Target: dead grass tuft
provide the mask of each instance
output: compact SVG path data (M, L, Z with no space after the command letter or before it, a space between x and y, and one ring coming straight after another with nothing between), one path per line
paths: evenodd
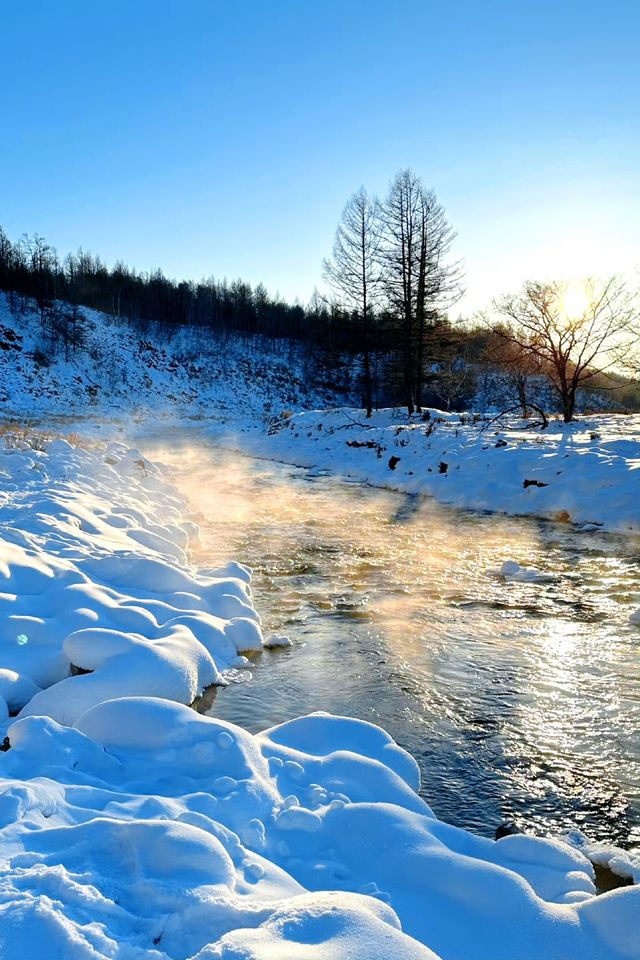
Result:
M0 422L0 438L4 438L4 445L9 448L15 448L27 443L33 450L44 451L47 442L57 439L64 439L73 446L89 450L95 444L77 432L64 433L54 429L49 430L26 422L12 421Z

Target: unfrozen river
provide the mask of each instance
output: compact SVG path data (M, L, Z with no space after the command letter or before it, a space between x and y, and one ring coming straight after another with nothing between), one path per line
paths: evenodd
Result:
M203 548L196 559L204 568L236 559L254 568L253 591L265 633L282 632L294 641L290 649L265 650L238 680L209 698L208 712L255 730L319 709L379 723L420 762L423 794L439 817L488 836L505 819L515 818L526 830L554 833L575 825L594 837L628 845L640 843L640 628L629 626L628 615L640 602L640 542L538 521L459 512L429 501L343 482L317 473L225 452L186 432L165 445L148 440L144 452L174 466L176 482L201 514ZM553 576L547 583L513 583L487 573L509 558Z

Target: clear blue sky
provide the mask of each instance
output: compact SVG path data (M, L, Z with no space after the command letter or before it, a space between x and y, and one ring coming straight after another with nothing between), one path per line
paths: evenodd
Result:
M421 0L152 0L0 0L0 222L12 237L37 230L64 252L82 245L112 262L119 257L141 269L160 266L172 277L240 276L291 297L307 298L317 282L344 201L360 184L382 194L396 169L411 165L440 196L458 233L457 252L466 264L468 294L462 307L469 311L528 277L633 270L640 260L640 0Z

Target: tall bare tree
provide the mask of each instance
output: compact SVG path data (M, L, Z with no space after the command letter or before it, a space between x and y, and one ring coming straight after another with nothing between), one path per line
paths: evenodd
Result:
M590 279L579 285L560 282L527 282L519 294L506 296L495 302L494 307L501 321L495 327L495 332L514 345L525 355L537 359L560 398L564 421L570 423L574 416L578 389L594 377L619 365L629 350L629 338L635 314L633 298L622 280L615 276L600 282Z
M446 311L462 296L461 272L459 264L453 263L448 259L455 234L446 217L445 211L433 191L422 188L419 196L418 219L419 241L416 310L415 402L417 411L421 412L425 373L425 354L430 346L431 361L451 361L447 346L439 335L444 328L438 322Z
M400 326L402 387L406 406L410 415L415 411L415 386L413 374L413 335L416 310L419 244L419 215L422 186L420 179L408 168L397 174L391 183L388 195L382 209L382 219L384 235L384 245L381 249L381 262L386 298L390 314L396 318Z
M420 178L409 168L398 173L391 183L388 196L382 208L383 242L381 249L381 259L384 287L389 313L397 320L401 333L401 361L404 401L410 414L421 406L428 333L443 315L443 311L461 295L461 276L459 266L449 261L450 248L455 236L446 218L445 213L434 192L425 188Z
M366 415L370 418L372 411L372 348L375 308L380 296L380 228L379 205L377 199L370 197L364 188L360 188L347 202L337 228L331 257L324 261L322 273L333 289L341 307L347 311L356 322L361 333Z

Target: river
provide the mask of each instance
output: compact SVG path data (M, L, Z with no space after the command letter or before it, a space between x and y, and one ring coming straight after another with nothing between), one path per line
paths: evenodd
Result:
M256 731L311 711L321 710L361 718L381 725L418 760L422 773L422 794L440 818L490 837L501 822L512 818L529 831L554 834L576 826L592 837L628 846L640 843L640 630L627 622L640 594L640 541L541 521L465 512L417 498L341 481L321 473L227 452L187 430L143 444L146 454L171 465L175 481L201 515L202 545L195 560L203 569L235 558L253 568L252 590L265 634L284 633L294 642L290 648L263 651L229 686L212 691L204 704L210 713ZM511 582L490 573L509 558L551 576L547 582Z

